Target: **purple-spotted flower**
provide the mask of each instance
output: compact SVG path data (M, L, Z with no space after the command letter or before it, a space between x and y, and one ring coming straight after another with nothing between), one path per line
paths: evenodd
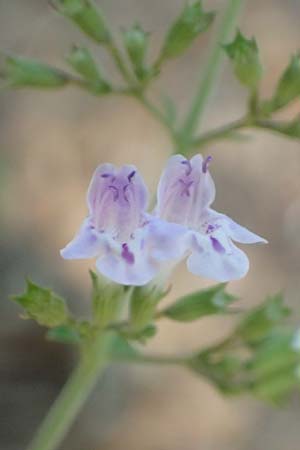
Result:
M158 217L169 222L184 225L189 236L187 251L188 256L187 263L188 269L194 274L223 282L242 278L247 272L249 268L249 262L246 254L234 245L233 241L245 244L249 244L261 242L266 242L266 240L239 225L227 216L212 210L210 206L215 198L215 186L208 169L211 157L203 159L201 155L196 155L189 161L179 154L170 158L159 182L157 204L155 211Z
M155 277L170 264L170 261L178 261L184 252L184 245L179 238L184 234L180 225L165 222L146 213L148 198L147 188L135 167L128 164L118 169L111 164L103 164L96 169L89 187L87 195L87 200L89 215L84 221L77 235L61 252L62 258L69 259L96 258L96 266L99 272L118 283L128 285L144 285ZM179 245L174 245L175 241Z

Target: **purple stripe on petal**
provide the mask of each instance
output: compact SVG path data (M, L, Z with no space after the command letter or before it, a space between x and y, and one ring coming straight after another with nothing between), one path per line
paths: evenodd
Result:
M212 156L207 156L209 157L205 158L202 164L202 169L203 173L206 173L208 169L208 167L212 160Z
M130 265L133 265L135 260L134 255L132 252L130 252L128 245L125 243L123 243L122 246L122 251L121 255L124 260Z
M118 188L117 188L114 186L110 185L109 187L108 185L109 190L110 188L113 193L113 200L115 201L117 200L119 196L119 192Z
M211 236L210 235L210 239L212 244L213 249L217 252L221 254L223 254L227 251L225 249L219 241L219 240Z

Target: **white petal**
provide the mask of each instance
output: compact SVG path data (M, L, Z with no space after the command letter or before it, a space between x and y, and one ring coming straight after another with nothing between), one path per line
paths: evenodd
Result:
M248 229L240 225L233 220L229 217L216 211L209 208L207 218L207 222L219 225L230 238L237 242L245 244L263 243L267 243L267 240L256 234L252 232Z
M88 217L83 223L79 231L72 241L64 248L60 252L61 256L65 259L83 259L95 257L99 255L102 250L103 246L103 238L101 234L97 232L91 224L90 220Z
M109 278L115 282L126 285L133 285L137 286L146 284L152 280L159 272L161 266L158 262L151 258L143 237L143 233L138 233L138 236L128 242L129 243L118 244L118 250L109 245L105 252L96 262L96 266L100 273Z
M220 246L212 241L211 236L204 236L197 233L194 236L192 253L187 260L187 266L189 271L196 275L197 275L221 282L225 282L239 279L245 276L249 269L249 262L245 253L238 248L230 241L225 242L215 238Z
M147 245L152 257L161 261L168 260L173 260L177 262L186 254L189 246L189 231L186 227L174 223L170 223L159 219L152 219L145 230L145 238Z

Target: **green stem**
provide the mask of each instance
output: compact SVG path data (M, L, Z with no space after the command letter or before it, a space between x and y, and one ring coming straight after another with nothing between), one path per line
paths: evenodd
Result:
M247 117L237 120L232 122L221 127L207 132L195 138L191 144L192 148L198 148L206 145L214 141L225 138L230 137L232 133L248 126L251 126L248 121ZM186 155L188 154L186 151Z
M239 12L243 3L243 0L228 0L228 5L226 9L218 31L216 35L216 39L214 43L209 57L208 62L201 79L200 84L193 103L184 123L181 133L182 147L183 152L188 147L194 132L200 121L216 81L222 59L223 53L221 45L228 40L236 24Z
M99 337L97 341L87 354L85 354L70 378L67 382L58 398L54 403L32 442L27 450L55 450L61 442L88 396L94 387L99 376L106 366L108 360L107 355L110 346L112 342L113 334L107 333Z
M108 44L107 49L111 55L111 56L120 72L124 80L128 83L129 87L135 85L135 81L127 67L120 52L118 48L114 42L110 42L112 43Z

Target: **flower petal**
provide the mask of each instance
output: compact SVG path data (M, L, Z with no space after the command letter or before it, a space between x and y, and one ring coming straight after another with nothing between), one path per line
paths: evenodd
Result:
M220 236L203 236L198 233L194 233L192 240L192 254L188 257L187 266L189 271L196 275L209 278L221 282L239 279L246 275L249 269L249 262L246 254L234 245L230 240L226 240L226 237L221 238Z
M95 257L99 255L102 250L103 246L103 240L101 235L96 231L91 223L90 218L87 218L83 223L79 231L72 241L65 247L60 251L61 256L65 259L82 259Z
M157 197L157 205L156 212L159 217L168 221L197 228L203 209L208 207L213 201L215 197L215 187L212 178L207 169L207 160L204 161L201 155L196 155L189 161L181 155L174 155L169 160L159 182Z
M147 226L147 245L151 253L152 257L162 261L167 260L173 260L176 262L183 258L187 251L189 246L189 230L184 226L168 222L158 219L152 219Z
M220 226L229 237L233 240L240 243L246 244L263 243L267 243L267 240L256 234L252 232L248 229L240 225L233 220L229 217L216 211L209 209L205 218L203 215L204 220L208 223L215 226Z
M159 272L161 265L156 260L151 258L144 239L144 233L140 232L134 239L130 239L129 243L118 244L118 250L116 250L116 242L114 247L107 240L106 252L96 260L96 266L100 273L109 278L113 281L125 285L133 285L137 286L146 284L152 280Z
M125 165L118 170L112 164L103 164L97 168L94 174L88 190L87 199L91 217L94 225L97 230L107 232L121 240L128 239L131 234L140 224L141 216L146 210L148 199L148 192L144 182L134 165Z

